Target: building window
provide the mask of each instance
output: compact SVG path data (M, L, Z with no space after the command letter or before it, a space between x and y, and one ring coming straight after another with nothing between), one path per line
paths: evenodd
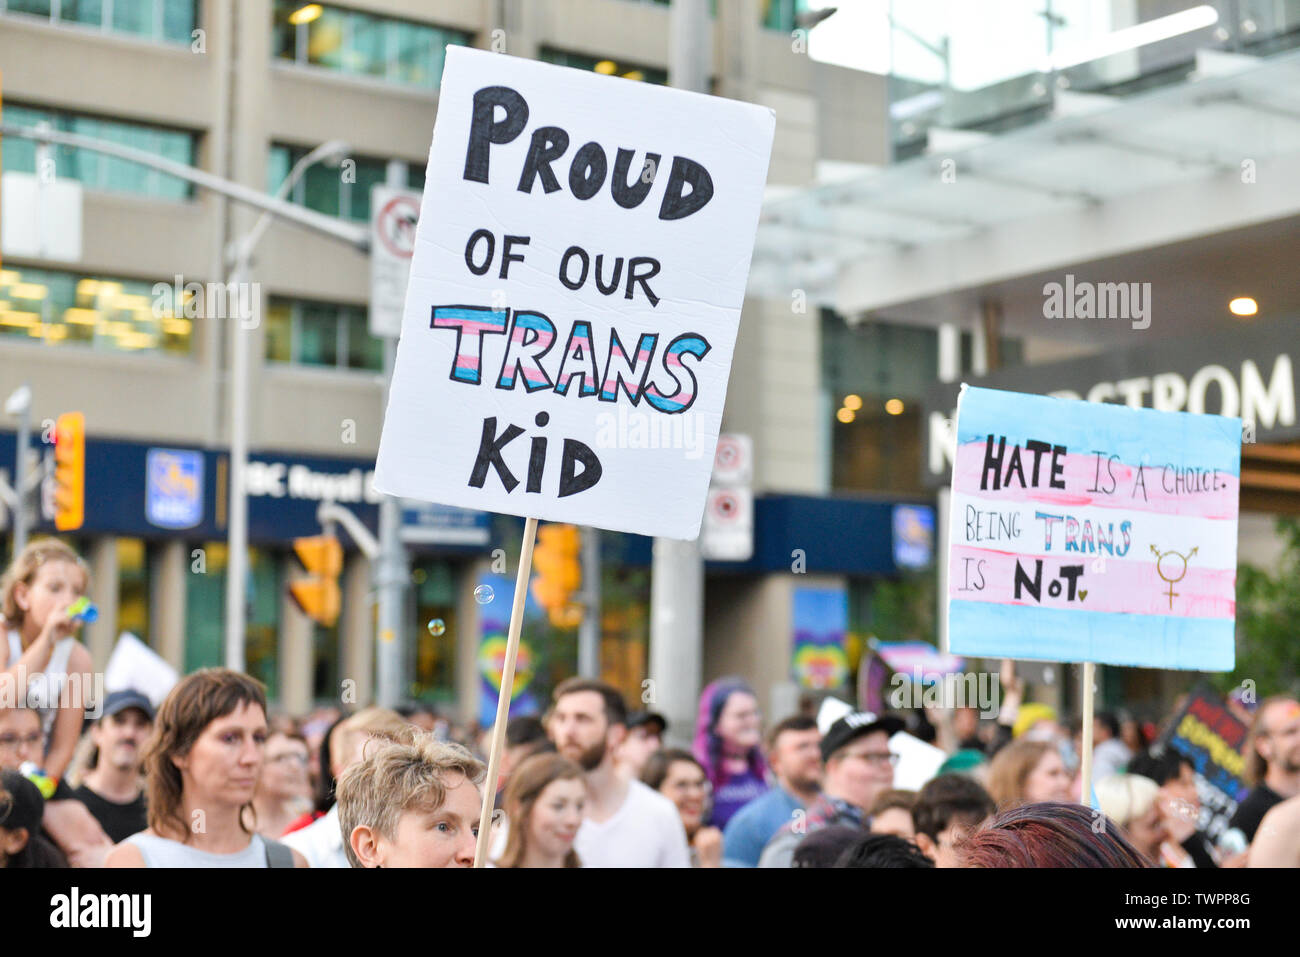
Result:
M118 617L117 630L131 633L147 643L150 639L150 570L148 550L145 540L137 538L118 537L116 541L118 569Z
M273 57L304 65L313 65L351 75L368 77L387 82L434 89L440 84L447 44L470 45L472 33L318 4L306 4L293 0L277 0L274 4L272 52Z
M351 160L355 165L346 178L340 168L320 162L310 166L294 186L288 200L325 214L363 222L369 222L372 187L385 184L388 161L380 158L356 157ZM276 193L296 163L310 151L305 148L273 144L268 155L268 193ZM407 188L423 190L425 171L424 165L407 164Z
M383 342L368 332L367 310L363 307L273 298L268 309L266 357L268 361L306 365L379 371L383 366Z
M666 85L668 81L667 71L663 69L616 61L610 58L563 51L551 48L542 48L539 52L538 58L543 61L559 65L661 85Z
M246 592L245 672L266 684L269 699L278 699L278 640L283 583L280 571L281 553L251 547L249 551L248 588ZM201 544L205 569L200 573L191 570L186 579L186 639L183 670L188 673L200 668L221 666L225 660L224 645L227 550L226 543L215 541Z
M195 0L0 0L0 13L22 14L41 17L54 23L76 25L162 43L190 44L197 20Z
M194 165L196 138L193 134L161 127L9 104L4 105L4 119L7 124L30 127L47 122L53 130L78 134L134 148L186 165ZM163 199L184 200L192 197L193 189L189 182L137 163L91 151L65 146L53 146L50 151L56 176L78 181L87 189L128 193ZM2 158L4 171L36 173L37 142L10 136L4 144Z
M790 33L795 29L797 15L809 9L807 0L763 0L762 23L763 28Z
M453 565L445 561L422 558L413 562L411 599L415 607L416 626L414 630L411 697L431 703L453 705L456 701L456 655L458 628L456 593L457 578ZM431 628L430 623L440 623Z
M73 345L91 348L97 351L188 356L191 352L192 320L183 317L184 305L176 302L174 286L166 283L166 292L155 295L156 284L143 281L105 278L7 265L0 272L0 337L56 345Z

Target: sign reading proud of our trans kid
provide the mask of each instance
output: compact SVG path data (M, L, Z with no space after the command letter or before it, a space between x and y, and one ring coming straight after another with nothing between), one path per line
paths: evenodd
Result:
M950 649L953 653L997 657L1093 662L1158 668L1224 671L1233 669L1241 420L1222 416L1165 412L975 388L963 387L958 406L956 456L952 482L948 604Z
M373 484L382 492L455 506L681 539L698 537L773 139L774 114L767 108L451 45L447 53L395 367ZM624 406L635 430L664 440L630 442L600 427ZM689 418L694 442L678 441Z

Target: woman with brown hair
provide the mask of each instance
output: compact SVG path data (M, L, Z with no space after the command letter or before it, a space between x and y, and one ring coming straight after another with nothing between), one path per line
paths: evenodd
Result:
M1009 744L996 753L990 765L988 788L999 809L1003 810L1028 803L1069 801L1072 779L1056 746L1049 742L1024 740L1019 740Z
M128 838L109 852L105 867L307 867L306 860L299 853L255 833L248 823L256 818L251 805L263 764L267 733L265 690L259 682L239 672L211 667L186 676L170 693L160 708L144 761L147 780L148 829Z
M513 771L504 795L504 807L510 823L505 849L495 865L504 868L574 868L583 866L572 846L582 822L586 798L586 785L582 770L577 764L556 753L545 753L529 757Z
M7 644L0 643L0 665L4 666L0 679L14 689L23 686L17 698L39 713L45 738L41 762L46 775L57 781L63 776L71 760L79 738L90 689L84 686L93 671L90 653L74 637L80 621L68 615L68 609L88 588L89 576L85 564L71 548L54 538L31 541L8 567L0 581L0 608L3 612Z

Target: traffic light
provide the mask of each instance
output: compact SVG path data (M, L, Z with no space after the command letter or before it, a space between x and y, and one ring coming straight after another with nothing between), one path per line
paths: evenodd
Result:
M302 565L311 577L289 583L290 595L301 611L314 620L327 627L334 626L340 612L341 599L338 580L343 564L342 548L338 539L331 536L313 536L294 539L294 550Z
M572 601L573 594L581 586L582 577L580 561L581 537L578 527L565 524L549 524L539 529L533 556L533 564L536 574L531 583L532 595L547 612L552 623L559 627L574 627L582 618L582 608Z
M55 438L55 526L58 531L78 530L84 523L85 444L84 414L78 412L70 412L59 416L56 421Z

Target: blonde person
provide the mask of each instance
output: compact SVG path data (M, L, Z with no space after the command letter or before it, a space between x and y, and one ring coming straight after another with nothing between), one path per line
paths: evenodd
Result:
M0 690L7 690L9 699L37 710L45 739L42 756L35 761L56 782L63 777L78 743L90 689L74 683L93 673L92 660L86 648L74 637L80 623L67 615L68 609L88 588L89 578L86 566L72 549L53 538L30 541L0 579L0 605L4 618L5 641L0 646L3 667Z
M1065 802L1070 800L1072 778L1055 744L1044 741L1017 740L999 750L990 763L988 789L1001 811L1024 804L1046 802Z
M344 771L338 782L338 825L349 866L356 868L416 868L473 867L486 767L460 745L437 741L433 734L408 726L391 735L381 733L364 741L362 758Z
M373 737L396 738L405 735L414 727L393 710L370 706L358 712L340 724L330 736L332 771L340 781L346 769L358 763L365 757L367 744ZM326 814L307 826L284 835L284 843L302 854L313 868L347 868L351 866L340 825L339 806L337 800Z
M530 756L516 768L505 791L504 808L511 823L504 851L494 864L504 868L576 868L582 865L572 846L582 822L586 798L586 786L581 766L555 752Z
M1190 855L1169 839L1170 835L1161 812L1159 785L1153 780L1134 774L1119 773L1100 778L1094 787L1101 811L1114 822L1125 829L1131 844L1156 866L1175 867L1195 867Z
M163 867L216 868L308 867L306 858L283 845L266 839L254 832L252 801L264 762L267 730L265 693L260 683L244 674L221 668L207 668L189 675L174 687L158 711L154 732L145 755L149 828L120 842L108 855L104 866L116 868Z

